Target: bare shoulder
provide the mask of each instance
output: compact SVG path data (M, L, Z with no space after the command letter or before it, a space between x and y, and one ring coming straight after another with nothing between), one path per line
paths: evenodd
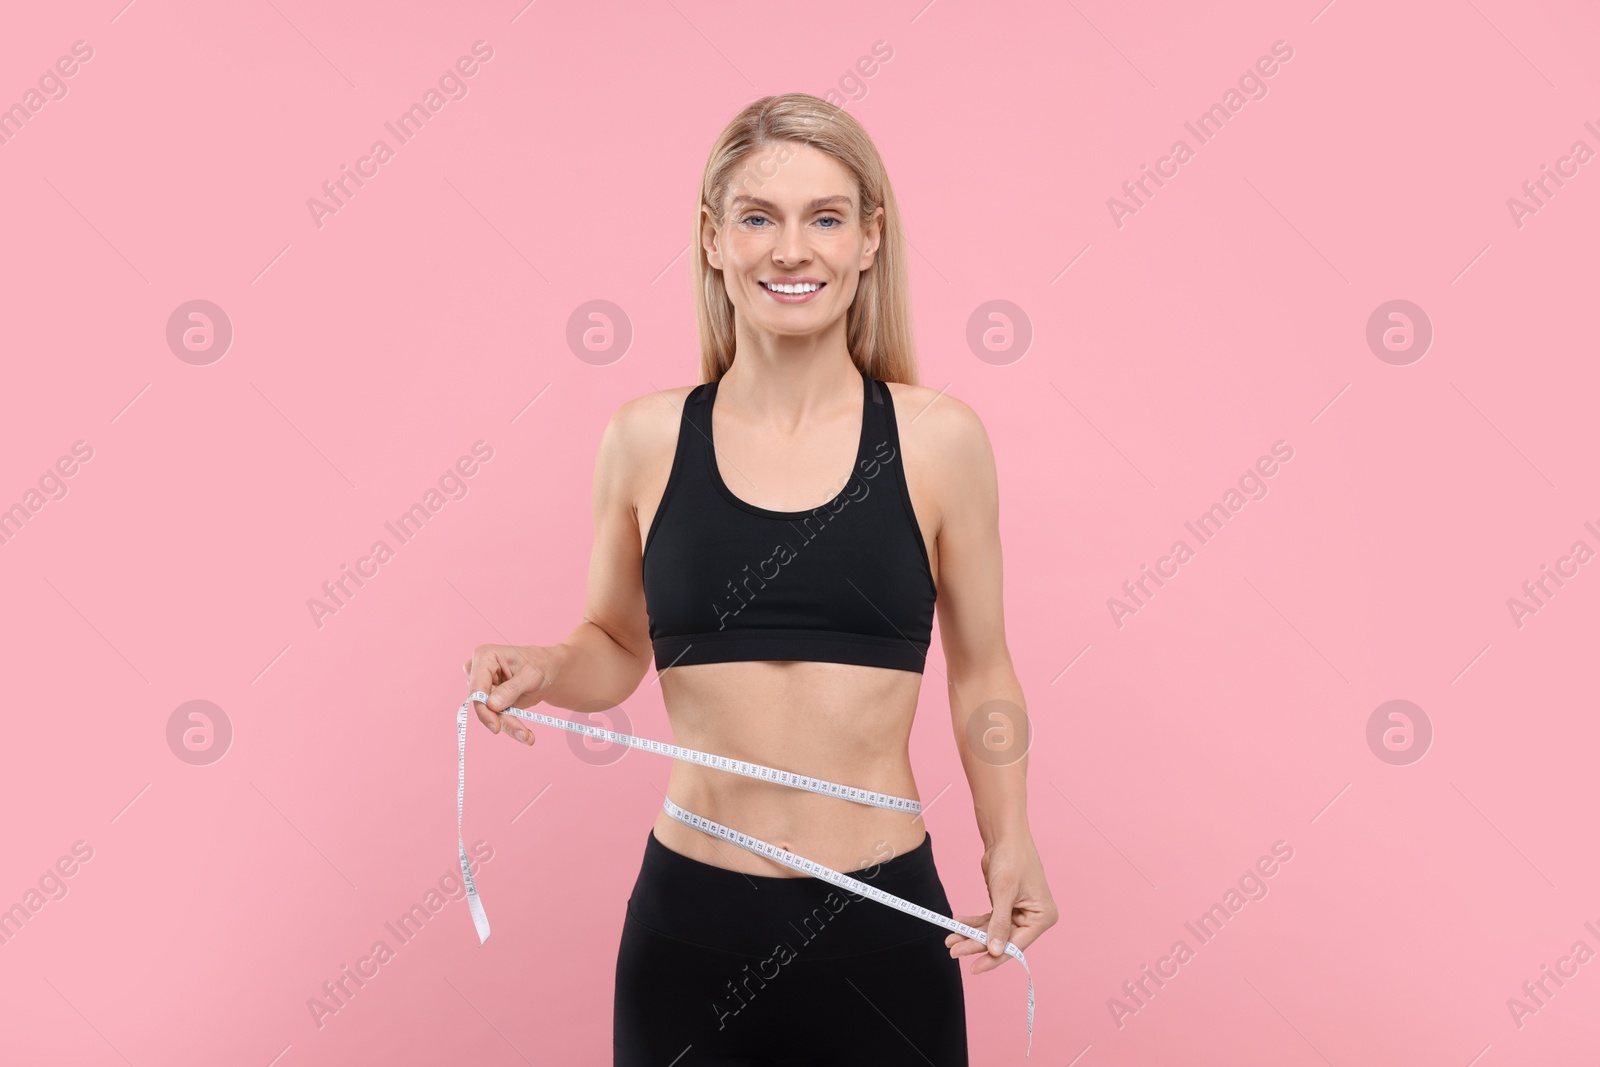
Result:
M633 510L649 485L664 481L674 454L684 401L694 386L682 386L647 393L624 402L615 409L604 430L596 459L595 477L597 505L602 497L625 504Z
M945 543L952 535L953 525L982 523L998 509L998 490L994 457L985 426L974 408L938 389L901 383L888 383L895 409L896 422L914 503L918 508L925 501L932 517L934 536L939 542L940 574L944 572Z
M619 450L646 463L659 455L664 447L669 452L677 437L684 403L694 386L682 386L647 393L625 402L614 411L606 430L608 436L614 437Z
M977 412L968 404L942 391L919 385L891 382L889 386L895 406L897 428L903 445L928 457L938 466L949 465L968 472L987 463L992 464L992 453L987 431Z

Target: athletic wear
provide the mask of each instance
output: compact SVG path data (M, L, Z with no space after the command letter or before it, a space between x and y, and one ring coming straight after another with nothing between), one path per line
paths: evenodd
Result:
M854 1064L968 1067L965 1012L959 961L950 957L940 928L815 879L747 875L698 861L667 848L651 831L647 837L642 866L627 907L617 962L613 1023L614 1067L685 1067L769 1064ZM848 875L945 915L951 910L933 860L931 837L925 836L919 847Z
M657 671L673 666L739 660L797 660L839 662L922 672L931 637L936 593L929 556L909 497L892 398L886 384L862 374L863 412L856 459L845 487L830 502L805 511L783 512L757 507L736 497L722 479L715 456L711 422L718 382L697 385L685 399L671 473L647 536L642 559L644 590Z
M651 830L626 914L617 959L613 1028L615 1067L857 1064L967 1067L966 1019L960 967L943 943L948 929L814 877L787 878L749 875L699 861L666 848ZM656 667L743 660L837 662L922 672L931 638L936 592L928 554L907 489L892 397L886 384L862 373L862 415L855 459L845 487L828 503L792 513L750 505L730 491L717 466L712 417L719 383L700 384L686 396L669 479L644 544L643 581ZM900 900L948 917L951 909L926 836L916 849L847 875ZM738 833L679 809L668 798L663 809L681 822L718 836ZM854 792L845 799L880 804L895 800Z
M672 852L651 833L623 925L614 991L614 1064L623 1067L871 1063L967 1067L965 1006L959 965L943 943L950 930L987 944L988 933L956 921L933 861L931 835L905 854L846 875L678 807L665 797L662 810L681 823L812 876L795 878L748 875ZM711 430L717 383L697 385L685 399L671 471L644 546L641 569L656 666L745 660L838 662L922 672L931 636L936 592L929 558L907 489L892 397L887 385L862 373L863 410L856 456L846 487L825 505L799 512L776 512L739 500L724 483L716 463ZM781 785L920 816L920 802L807 777L801 769L768 767L650 741L512 707L508 714ZM458 710L458 848L470 908L482 942L489 925L471 877L461 832L466 724L477 691ZM1031 1051L1035 992L1028 972L1027 1024ZM1021 950L1008 943L1004 950L1028 967Z

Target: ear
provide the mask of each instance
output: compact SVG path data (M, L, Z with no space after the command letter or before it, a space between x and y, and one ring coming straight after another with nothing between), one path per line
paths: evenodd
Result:
M863 230L866 240L860 263L859 270L866 271L874 264L877 251L881 245L882 234L885 215L884 208L880 205L875 210L872 216L863 223Z
M702 203L700 239L709 264L719 270L723 269L718 243L718 235L716 226L710 214L710 209Z

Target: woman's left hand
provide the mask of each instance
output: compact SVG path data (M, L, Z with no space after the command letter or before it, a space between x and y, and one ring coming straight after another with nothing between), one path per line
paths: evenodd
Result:
M1010 940L1022 952L1058 920L1058 912L1046 882L1041 861L1031 838L1023 837L997 841L983 856L982 867L993 910L981 915L954 916L958 921L985 931L988 936L988 951L983 943L958 933L949 933L945 942L953 958L977 954L985 955L971 967L971 974L979 974L999 966L1009 957L1004 954L1004 944Z

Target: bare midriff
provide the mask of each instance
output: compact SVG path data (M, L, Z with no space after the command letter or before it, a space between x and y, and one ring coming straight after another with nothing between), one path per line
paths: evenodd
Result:
M923 675L914 672L850 664L803 661L738 661L670 667L659 676L674 744L907 799L919 800L907 748ZM841 872L859 870L903 854L921 844L926 833L921 816L862 804L673 760L667 796L684 809ZM712 866L770 877L806 877L799 872L681 823L662 811L655 820L654 834L667 848Z

